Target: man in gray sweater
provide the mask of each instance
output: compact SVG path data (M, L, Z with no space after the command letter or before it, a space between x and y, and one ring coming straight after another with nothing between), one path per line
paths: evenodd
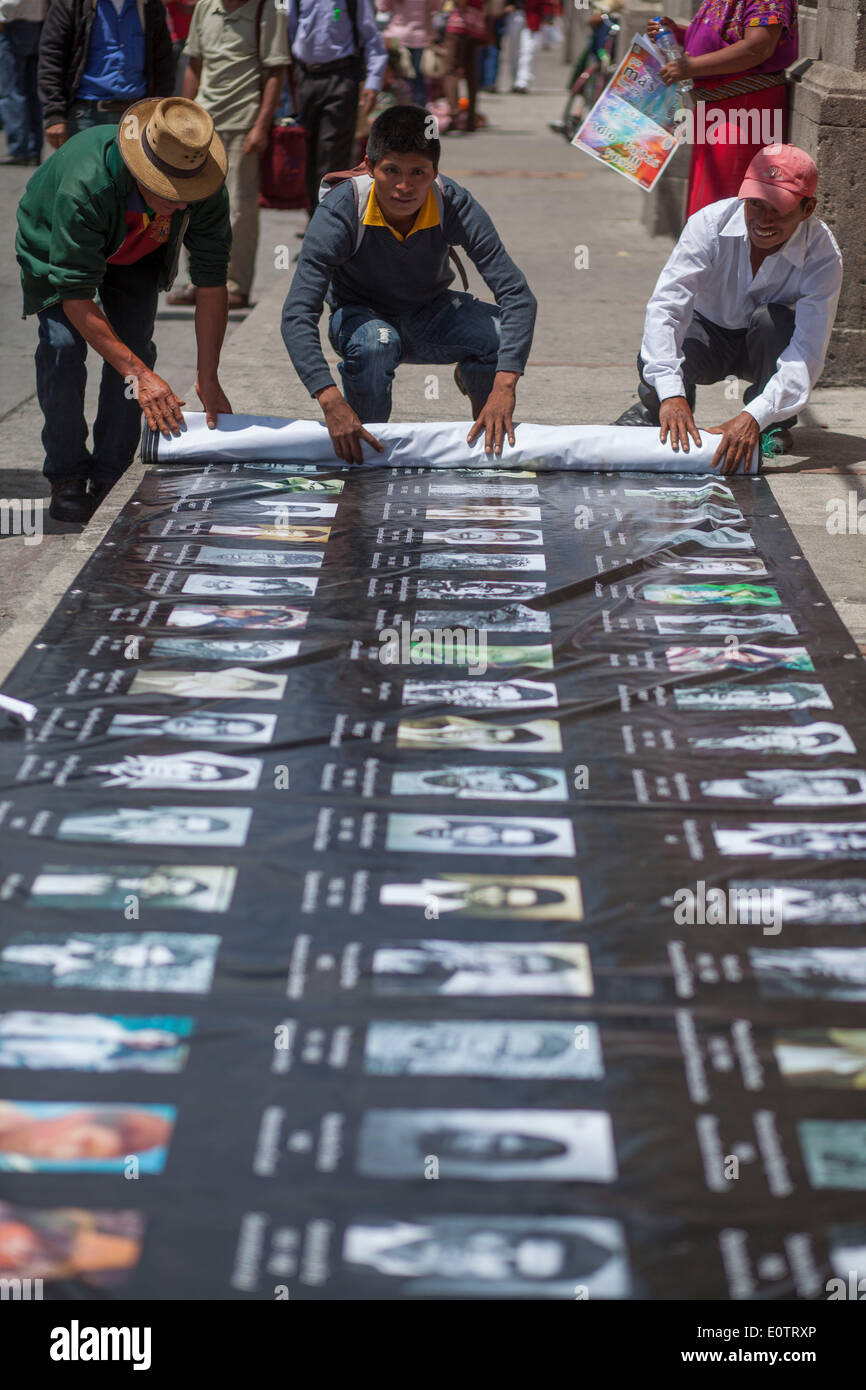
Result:
M387 109L374 123L367 143L366 176L343 180L324 197L310 223L282 317L282 334L295 369L311 395L320 402L337 457L347 462L363 462L362 440L380 450L381 444L362 424L389 420L394 372L399 362L436 365L456 363L455 381L471 402L475 422L467 438L471 445L483 432L486 451L500 454L505 439L514 444L513 421L517 379L524 372L532 341L537 303L521 271L508 256L489 216L468 191L449 179L438 179L440 147L433 118L421 107L399 106ZM464 248L497 300L493 305L452 289L451 247ZM331 308L329 338L340 359L343 394L337 389L321 349L318 324L325 300Z

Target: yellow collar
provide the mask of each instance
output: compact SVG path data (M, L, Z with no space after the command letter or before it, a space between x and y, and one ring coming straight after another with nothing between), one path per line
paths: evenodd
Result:
M418 231L438 226L440 222L438 207L432 186L429 190L425 202L419 211L411 228L405 235L400 233L385 219L377 200L375 185L371 186L366 212L363 219L364 226L378 226L388 228L399 241L403 241Z

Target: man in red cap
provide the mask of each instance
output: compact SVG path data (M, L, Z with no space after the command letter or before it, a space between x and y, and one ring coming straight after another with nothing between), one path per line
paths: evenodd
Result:
M790 144L765 146L751 161L737 197L717 201L691 216L660 276L648 305L639 362L639 401L618 418L619 425L659 425L661 443L669 439L674 452L702 443L693 415L696 386L738 376L748 382L742 412L707 432L721 435L712 464L728 474L750 461L762 430L777 427L776 452L787 452L793 446L790 430L822 371L841 286L843 258L826 224L814 218L818 170L806 152Z

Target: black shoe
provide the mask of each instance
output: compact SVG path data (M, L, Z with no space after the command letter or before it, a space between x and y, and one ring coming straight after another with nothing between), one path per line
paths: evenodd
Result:
M642 402L636 402L625 411L612 423L616 426L626 426L631 427L642 426L658 427L659 423L658 419L654 419L647 408Z
M49 508L49 516L56 521L71 523L88 522L95 508L92 498L88 495L86 478L78 476L51 483L51 498Z
M117 479L104 480L98 478L94 479L92 478L89 483L88 488L88 494L92 507L94 513L102 503L113 488Z
M7 155L0 157L0 165L4 165L29 166L38 165L39 161L38 157L27 156L19 157L7 154Z

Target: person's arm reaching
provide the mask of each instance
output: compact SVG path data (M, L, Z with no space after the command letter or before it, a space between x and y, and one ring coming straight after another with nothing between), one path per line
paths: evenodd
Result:
M712 271L712 240L702 211L690 219L660 274L647 308L641 354L644 365L644 379L656 392L660 401L660 442L665 443L669 438L673 452L690 452L690 438L700 447L701 441L685 392L682 370L683 359L681 345L692 318L695 294L703 277Z
M89 345L112 367L121 375L137 401L151 429L160 432L167 438L180 431L184 423L181 411L184 401L178 398L168 383L151 370L119 339L102 311L91 298L75 298L62 301L62 308L68 319Z
M225 286L204 286L197 288L195 310L195 329L197 348L197 370L195 388L205 411L208 428L216 428L218 414L232 414L232 408L221 387L218 376L220 354L227 324L228 306L228 293Z
M738 416L707 432L722 435L711 466L722 465L722 473L734 473L740 460L744 461L748 472L752 455L760 433L773 423L796 415L808 401L812 389L821 374L834 321L842 280L842 261L834 242L829 241L825 251L815 253L814 262L803 275L803 295L796 301L794 329L791 339L777 359L777 369L760 394L745 406Z
M537 304L524 275L508 255L488 214L465 189L446 184L446 202L443 231L450 244L464 248L493 294L501 313L501 338L493 387L467 437L471 445L483 432L486 451L500 455L506 438L514 445L513 413L515 406L517 381L524 372L532 343Z
M347 183L328 194L326 203L317 209L307 229L295 274L283 307L281 333L294 368L305 387L321 406L336 456L349 463L363 463L362 440L381 451L382 444L370 434L338 390L321 348L319 323L334 268L353 254L356 234L356 218L353 190Z

